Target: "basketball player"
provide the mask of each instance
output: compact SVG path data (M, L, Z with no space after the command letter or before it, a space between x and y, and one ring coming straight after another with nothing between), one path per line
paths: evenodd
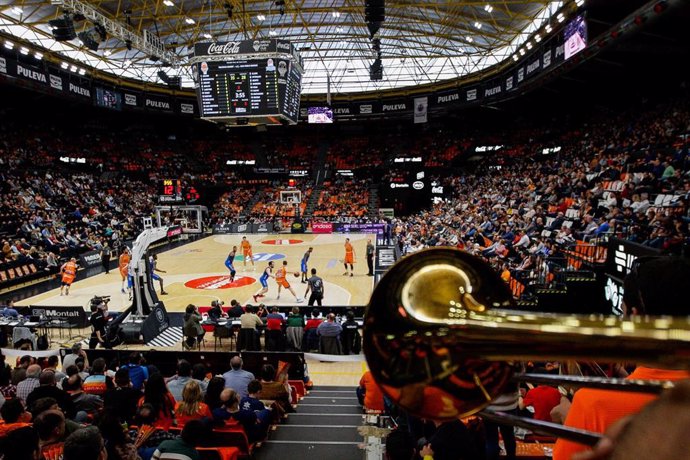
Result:
M251 243L247 239L245 235L242 239L241 246L243 253L243 264L246 270L246 264L248 258L251 263L253 271L254 269L254 265L252 249Z
M274 266L273 261L269 261L267 266L259 279L260 284L261 283L262 287L260 291L253 295L254 303L258 303L258 298L264 297L268 290L268 277L274 277L272 273Z
M301 283L305 284L307 283L308 263L309 258L314 248L310 247L308 249L303 256L302 260L301 261L301 273L302 279Z
M302 302L304 299L298 297L293 289L290 285L286 278L288 273L287 268L288 260L284 260L282 265L284 265L276 271L275 279L278 285L278 294L276 299L279 300L280 296L281 289L284 288L288 290L292 293L295 298L297 302Z
M72 257L69 261L62 265L60 272L62 276L60 292L60 296L64 295L63 294L63 290L66 286L65 295L69 295L69 290L76 276L77 269L76 258Z
M236 271L233 264L235 256L236 256L237 246L233 246L232 250L228 255L225 262L225 266L229 269L230 273L230 282L233 282L235 277Z
M125 282L128 277L128 268L131 257L130 256L129 250L126 246L120 255L118 265L122 280L121 287L121 291L124 295L125 291Z
M159 281L161 290L160 295L167 295L168 293L164 291L164 286L163 282L164 282L163 278L156 274L156 272L163 273L168 273L165 271L157 268L157 256L158 255L154 254L149 257L149 265L151 277L154 281Z
M345 251L344 265L346 270L343 274L343 276L348 276L348 263L350 268L350 276L353 277L354 268L353 264L354 264L355 255L354 248L350 242L350 238L346 238L346 241L344 245Z

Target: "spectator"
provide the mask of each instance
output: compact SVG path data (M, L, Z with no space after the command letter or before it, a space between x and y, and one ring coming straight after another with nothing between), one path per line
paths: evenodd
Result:
M28 367L32 364L34 364L32 361L32 356L25 355L20 358L18 366L13 369L11 378L12 384L17 385L28 377L27 374ZM36 378L38 378L38 374L40 374L40 366L39 371L36 375ZM30 392L32 388L28 391Z
M178 360L177 375L168 381L167 385L168 389L177 402L182 401L183 397L183 391L189 381L195 380L192 378L192 366L188 361L184 360ZM205 392L207 385L204 381L197 380L196 381L200 386L202 394Z
M362 405L367 412L371 412L384 413L384 398L380 386L375 381L370 371L366 371L360 379L359 385L356 390L358 400L360 405Z
M359 354L361 350L361 337L358 330L359 326L355 319L354 313L351 309L346 312L346 320L342 325L342 335L341 335L343 350L343 354L347 355L351 354Z
M500 455L499 438L499 431L502 438L507 459L514 460L516 456L516 443L513 425L501 425L483 418L483 420L486 436L486 456L487 460L498 460ZM514 415L516 415L517 411L519 395L517 387L514 390L509 388L510 391L500 395L492 401L488 408L493 411L498 411Z
M43 412L37 416L34 420L33 426L37 433L39 438L39 448L42 453L55 446L60 446L66 437L65 433L65 417L62 411L56 410L49 410Z
M207 389L205 394L204 401L208 406L211 411L221 406L220 395L222 391L225 387L225 380L223 377L215 376L209 381Z
M16 397L17 386L12 383L11 378L11 369L7 366L2 366L0 369L0 395L7 399Z
M87 394L83 392L81 377L78 375L74 375L68 379L63 386L63 390L70 394L77 415L75 419L76 421L85 422L88 420L87 416L91 418L103 408L103 401L101 397L93 394Z
M54 398L57 402L67 418L74 419L76 415L76 409L69 394L63 390L56 387L55 374L52 370L46 370L40 373L39 381L40 385L31 392L26 399L26 404L30 409L36 401L43 398Z
M13 430L5 436L0 436L0 451L4 455L3 460L34 460L41 457L38 451L38 446L39 440L35 430L31 427L26 427Z
M229 419L233 419L239 422L243 427L248 438L249 442L256 442L265 438L269 426L271 413L269 410L265 410L257 412L253 410L240 408L240 400L239 396L234 390L226 388L221 395L222 406L212 412L216 422L226 423Z
M473 460L481 457L475 446L474 442L470 433L461 420L457 420L450 422L446 422L434 421L435 431L425 444L422 440L423 447L420 451L420 455L423 459L430 455L434 460Z
M79 357L83 358L85 366L88 367L88 358L85 352L82 348L82 342L77 342L72 346L71 350L71 354L67 355L63 358L63 369L66 370L69 366L76 365L76 361Z
M105 410L112 413L117 416L122 423L131 423L136 413L138 400L141 398L141 392L133 388L130 381L130 374L131 370L123 367L116 372L115 378L116 388L106 392L103 398Z
M41 368L38 364L33 364L26 367L26 378L22 380L17 383L17 397L25 401L31 392L40 385L39 378L41 372Z
M96 427L89 427L72 433L64 442L63 460L108 460L108 454L106 450L104 440Z
M261 374L262 396L265 400L271 400L276 402L282 409L283 413L295 412L291 404L291 391L287 380L281 381L276 381L276 372L274 367L269 364L265 364L262 368Z
M183 429L180 438L172 440L163 441L153 455L151 460L201 460L196 448L207 435L208 431L203 423L198 420L191 420Z
M186 349L192 349L196 343L200 344L203 340L205 333L201 325L202 317L195 305L190 304L185 308L184 323L184 335L186 339L183 343Z
M144 404L148 403L152 406L157 415L158 422L162 428L167 430L174 423L174 408L176 403L174 398L167 389L163 376L159 373L155 373L150 375L144 388L144 395L140 399L138 405L140 407Z
M409 431L399 428L390 432L386 438L385 449L386 460L412 460L416 458L415 440Z
M129 378L132 388L136 390L141 391L145 382L148 377L148 370L144 363L144 359L140 352L132 352L129 357L128 362L123 368L127 369L129 373Z
M24 406L21 400L16 398L5 402L0 409L0 416L2 416L2 420L0 423L0 438L4 438L11 432L17 429L29 427L32 417L31 413L25 410Z
M89 394L93 394L101 396L105 394L107 390L110 390L115 388L112 378L108 377L106 374L106 362L103 358L99 358L94 361L89 374L84 380L83 387L85 392Z
M690 278L690 261L684 258L667 257L639 258L624 281L624 315L633 317L637 315L657 315L688 316L688 305L684 289L678 289ZM656 398L654 394L632 394L625 392L590 389L580 389L576 393L564 424L566 426L602 433L623 417L635 414ZM676 369L654 368L639 366L625 379L638 380L666 380L677 381L690 378L690 373L686 370ZM554 451L554 460L570 459L575 454L589 449L585 446L558 438Z
M560 392L557 388L547 385L536 385L528 391L524 397L519 399L519 408L523 410L531 407L534 419L543 421L552 422L551 411L560 404L562 396ZM537 374L546 373L546 369L542 368L537 368L531 372Z
M295 306L292 309L287 319L287 326L286 333L288 345L292 351L301 351L302 345L303 332L305 325L304 318L300 313L299 307Z
M241 398L247 396L247 387L250 382L255 379L254 375L250 372L246 371L242 369L243 361L239 356L234 356L230 361L231 369L223 375L225 382L225 388L231 388L239 394Z
M320 338L320 352L327 354L333 354L337 355L341 354L342 350L340 342L340 335L342 332L342 326L335 321L335 316L333 313L329 313L325 322L321 323L317 328L317 334Z
M59 385L66 376L66 374L56 369L58 368L59 362L59 356L53 355L48 357L48 364L44 370L52 370L55 375L55 379Z
M176 439L177 435L170 432L159 427L158 420L156 416L156 412L153 407L147 403L138 408L135 418L135 423L140 429L145 426L153 428L153 430L140 448L139 452L143 460L150 459L154 451L163 441ZM136 439L138 434L138 430L130 430L129 435L130 439Z
M104 439L107 452L107 460L141 460L137 452L137 450L128 433L123 427L118 418L114 414L105 412L98 424L99 430Z
M280 314L277 307L274 306L270 308L270 312L267 316L266 331L266 351L285 351L285 336L283 332L283 327L285 323L285 319L282 314Z
M175 405L175 414L179 425L183 425L191 420L207 418L211 420L212 416L208 407L203 401L203 395L200 386L196 380L191 380L186 383L183 392L183 399Z

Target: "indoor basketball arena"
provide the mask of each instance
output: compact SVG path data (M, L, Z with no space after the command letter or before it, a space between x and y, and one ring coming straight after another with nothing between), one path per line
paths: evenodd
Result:
M683 290L690 279L690 91L686 64L690 57L690 4L684 0L442 1L202 0L2 0L0 10L0 460L205 460L327 458L335 460L688 459L690 450L690 304Z

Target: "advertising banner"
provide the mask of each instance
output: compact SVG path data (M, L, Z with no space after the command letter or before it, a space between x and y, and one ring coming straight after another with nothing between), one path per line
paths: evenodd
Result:
M333 223L333 232L350 233L375 233L378 235L382 235L385 229L385 225L376 223Z
M48 320L54 320L67 321L70 325L83 326L88 322L87 314L82 306L53 306L33 305L28 308L30 316L35 316L42 317Z
M319 234L329 234L333 232L333 225L332 223L324 222L315 222L313 223L312 224L312 233Z
M100 252L93 250L80 254L80 265L85 268L89 268L101 265L101 259Z

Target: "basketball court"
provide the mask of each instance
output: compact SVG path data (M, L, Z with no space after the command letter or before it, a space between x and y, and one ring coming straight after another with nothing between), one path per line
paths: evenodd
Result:
M227 306L233 298L243 304L255 304L251 296L261 289L259 279L269 261L274 261L274 273L287 260L288 280L298 297L304 297L307 285L300 282L301 276L294 277L293 273L299 273L302 256L310 246L314 248L309 260L308 269L316 268L318 276L323 277L325 286L324 304L330 306L359 306L367 304L373 288L374 277L367 276L366 245L369 238L376 244L375 234L325 234L321 235L303 234L227 234L210 236L159 254L157 267L167 273L158 273L164 280L164 286L169 295L159 296L169 312L183 312L187 305L208 306L215 300L222 300ZM78 274L68 296L61 296L58 288L16 303L21 306L40 305L56 307L63 306L83 306L88 309L89 300L94 296L111 296L110 309L119 312L132 304L127 295L121 292L121 276L116 268L108 274L101 274L85 279ZM306 301L299 304L289 291L283 289L279 300L275 279L269 278L269 292L259 301L267 305L306 305ZM355 273L353 277L343 275L344 242L349 237L355 251ZM230 282L228 270L225 266L225 260L233 245L238 247L234 265L237 272L234 282ZM254 264L243 260L240 243L244 235L252 245ZM156 292L161 291L158 282L154 282Z

